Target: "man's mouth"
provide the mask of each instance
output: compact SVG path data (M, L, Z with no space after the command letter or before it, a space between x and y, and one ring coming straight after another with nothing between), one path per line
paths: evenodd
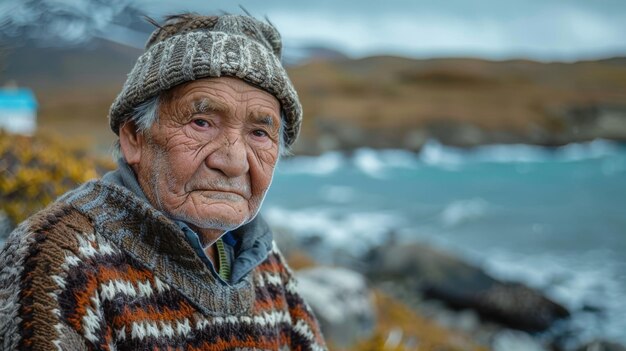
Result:
M248 199L242 193L238 191L228 190L202 189L198 189L202 196L208 198L218 200L226 200L238 202Z

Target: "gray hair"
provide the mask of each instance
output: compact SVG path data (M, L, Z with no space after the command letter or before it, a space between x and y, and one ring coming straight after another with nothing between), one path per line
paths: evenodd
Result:
M142 134L145 136L150 130L152 126L158 119L158 113L160 101L160 95L157 95L143 102L134 108L132 116L128 121L134 123L137 132ZM291 155L290 149L286 147L285 142L284 128L285 120L281 110L281 120L279 132L279 156L287 156ZM121 156L121 151L119 141L118 139L115 146L114 156L118 157Z
M152 126L158 119L158 114L160 95L157 95L141 103L134 108L132 117L128 120L135 124L137 133L145 134L149 131Z
M126 123L131 122L135 124L136 131L146 136L152 126L156 121L158 117L159 97L158 95L149 99L135 107L132 115ZM122 157L121 147L119 137L115 142L112 154L114 159Z

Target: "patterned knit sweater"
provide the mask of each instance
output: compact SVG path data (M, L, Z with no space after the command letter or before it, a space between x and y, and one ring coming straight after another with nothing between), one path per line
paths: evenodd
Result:
M297 292L292 274L275 246L264 261L238 282L228 285L215 276L193 251L177 225L124 188L100 181L92 181L65 195L50 206L20 225L10 236L0 254L0 349L58 350L327 350L317 322L310 309Z

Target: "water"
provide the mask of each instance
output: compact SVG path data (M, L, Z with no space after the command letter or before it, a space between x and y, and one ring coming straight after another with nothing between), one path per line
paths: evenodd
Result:
M298 157L281 161L262 211L272 225L287 228L301 236L321 236L327 244L358 253L385 240L387 232L393 231L406 240L417 240L453 251L480 265L499 278L517 280L543 290L546 294L577 312L588 306L602 309L602 313L576 312L573 323L583 329L579 334L582 340L601 337L626 343L626 235L626 145L599 140L589 143L571 145L556 149L519 145L481 147L470 151L446 147L430 141L419 155L397 150L375 151L361 148L350 157L331 152L318 157Z

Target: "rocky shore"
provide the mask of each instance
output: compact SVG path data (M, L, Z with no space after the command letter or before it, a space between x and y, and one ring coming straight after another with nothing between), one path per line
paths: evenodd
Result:
M373 338L386 306L375 305L373 296L381 295L402 304L407 313L415 315L447 333L447 341L463 339L461 344L448 343L440 345L441 349L460 350L486 349L500 351L520 350L541 351L626 350L623 345L601 340L585 341L576 338L577 328L568 323L572 315L583 311L570 310L560 303L549 298L543 292L519 282L503 281L492 277L482 269L450 253L420 243L399 243L391 240L385 244L371 248L365 255L346 260L343 252L334 253L337 257L324 257L325 265L317 266L307 254L314 256L319 252L308 243L299 244L299 239L284 231L279 231L278 241L288 259L293 259L298 268L305 258L305 267L297 272L302 293L307 296L321 321L323 330L339 346L348 347ZM410 327L406 330L387 328L386 338L408 350L414 341L405 334L412 332Z
M449 120L439 120L425 123L407 130L371 130L358 125L337 123L322 123L314 138L304 137L295 148L295 154L317 154L334 150L350 151L367 145L368 147L384 149L404 149L419 152L429 140L436 140L444 145L467 148L496 144L518 144L535 145L548 147L561 146L571 143L589 141L598 139L626 141L626 105L601 105L591 104L585 106L566 108L554 112L551 123L559 125L559 131L551 131L534 126L526 132L506 130L490 130L469 122Z

